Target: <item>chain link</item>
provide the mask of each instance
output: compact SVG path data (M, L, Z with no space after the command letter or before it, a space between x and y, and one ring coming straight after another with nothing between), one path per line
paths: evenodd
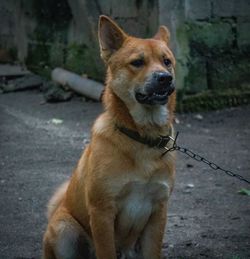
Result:
M181 147L176 144L177 139L179 132L177 132L176 136L173 140L172 138L170 139L174 142L173 143L172 147L168 148L169 147L165 147L166 151L162 154L162 156L169 152L176 150L180 152L185 154L195 160L199 162L202 162L206 164L212 168L213 170L217 170L222 172L232 177L234 177L249 184L250 184L250 181L242 176L233 172L222 168L216 164L195 153L189 149L187 148Z

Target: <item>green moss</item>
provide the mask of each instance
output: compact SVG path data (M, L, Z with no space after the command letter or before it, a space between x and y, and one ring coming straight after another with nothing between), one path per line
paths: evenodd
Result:
M26 62L28 65L32 65L33 64L38 66L41 65L48 65L49 63L49 49L47 45L43 43L37 43L39 44L29 45L29 53Z
M196 58L191 59L187 66L189 70L187 75L185 79L185 89L186 93L195 93L207 90L208 86L207 85L207 76L206 63L205 59L199 58L196 57Z
M99 81L103 81L104 77L104 66L101 60L97 63L96 61L99 56L99 52L95 49L89 48L86 45L73 43L67 46L57 41L52 43L42 42L36 42L36 44L30 44L29 47L28 56L26 60L27 67L32 71L40 75L50 78L50 74L52 69L59 66L81 75L85 73L88 77Z
M189 40L189 36L187 32L187 26L182 25L178 27L176 33L177 43L178 53L181 53L181 56L186 57L188 57L190 52Z
M50 51L53 39L53 34L51 30L44 24L42 24L37 27L32 35L30 35L30 41L28 45L28 54L25 62L28 68L32 71L42 76L46 75L46 78L50 77L49 73L50 61Z
M51 80L51 71L54 69L48 66L44 65L45 66L30 66L29 69L33 71L36 74L40 75L40 76L45 78L49 80Z
M202 21L204 22L189 22L181 26L181 28L177 29L177 37L178 41L177 48L177 77L179 81L179 87L187 94L192 94L201 92L208 89L213 90L220 89L235 88L245 82L249 82L250 78L249 69L250 71L249 54L241 52L235 45L235 33L233 29L234 21L232 18L227 20L218 20L210 22Z
M52 43L49 49L49 62L50 66L55 68L56 67L62 67L64 65L64 61L65 57L64 58L65 52L65 45L63 44L58 40L56 40L56 41Z
M232 31L232 25L228 22L217 21L219 22L197 22L187 23L185 26L186 32L190 41L190 46L191 51L195 50L202 54L209 55L207 52L213 52L217 53L229 48L233 46L234 35Z
M50 77L50 73L53 68L57 66L62 66L64 63L64 47L66 43L67 39L67 33L69 24L72 18L71 10L68 4L67 0L57 0L53 1L49 0L36 0L28 3L32 5L32 9L38 25L32 34L33 35L29 35L28 55L26 61L27 66L30 70L47 77Z
M10 48L9 47L8 52L12 60L17 60L18 59L17 55L18 57L17 50L17 49L13 47L14 48Z
M177 84L178 82L178 88L183 89L185 86L185 77L186 77L188 73L188 69L187 65L190 53L189 43L188 41L188 37L185 26L182 25L177 28L176 35L177 40L176 49L176 78L178 78Z
M211 55L211 57L207 58L203 56L196 57L191 57L189 62L187 64L188 72L185 78L185 87L184 87L186 94L192 94L196 93L201 92L208 89L213 90L235 88L244 83L250 81L250 68L249 57L245 56L238 52L233 52L227 54L221 55Z
M29 47L28 55L25 63L27 64L28 69L42 76L46 75L46 77L48 77L47 72L48 74L49 60L49 49L47 45L43 43L39 43L41 44L30 44ZM42 71L46 68L46 73Z
M73 43L67 47L66 52L66 56L65 63L64 67L69 70L79 74L87 74L87 76L94 79L99 81L103 81L104 77L104 73L103 64L101 61L96 63L96 59L98 61L99 53L96 48L90 48L83 44L79 44Z
M203 111L216 110L221 109L227 107L231 107L246 104L250 104L250 85L238 88L229 89L222 91L205 91L205 92L190 96L185 96L181 101L178 97L177 106L177 111L182 112L198 112Z
M250 82L250 72L249 74L250 68L249 57L238 52L231 52L231 53L219 56L215 55L210 59L208 59L208 75L210 82L210 89L216 89L217 87L226 89L229 88L235 88L239 85L245 82Z
M79 74L82 74L83 72L84 66L86 62L86 55L87 49L86 45L82 44L79 45L75 43L72 43L67 47L66 52L65 68L69 69L70 70Z

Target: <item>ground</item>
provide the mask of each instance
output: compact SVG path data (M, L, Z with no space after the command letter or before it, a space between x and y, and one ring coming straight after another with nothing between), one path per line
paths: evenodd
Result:
M41 257L42 236L46 226L45 208L47 201L58 185L70 177L71 172L76 164L89 137L89 130L95 118L102 111L101 104L83 101L78 97L66 103L52 104L44 103L42 95L35 91L4 94L0 95L0 209L0 259L37 259ZM245 259L250 258L250 197L236 193L242 188L250 188L247 184L224 174L213 170L205 164L199 163L179 153L177 163L177 176L175 189L170 200L167 230L163 250L167 258L186 259L206 258ZM249 146L250 142L250 105L236 108L199 114L176 114L180 123L174 126L181 132L178 141L179 145L187 147L228 169L250 178Z

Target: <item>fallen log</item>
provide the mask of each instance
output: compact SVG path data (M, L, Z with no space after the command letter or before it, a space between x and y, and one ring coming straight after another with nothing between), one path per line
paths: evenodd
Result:
M102 84L90 79L84 78L74 73L61 68L55 68L52 72L51 76L53 81L54 81L64 86L66 85L71 89L75 91L80 94L92 99L97 100L99 101L104 87L103 86Z

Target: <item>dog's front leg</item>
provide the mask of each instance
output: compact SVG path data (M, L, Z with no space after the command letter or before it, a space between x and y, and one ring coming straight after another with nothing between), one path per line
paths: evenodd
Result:
M166 207L167 207L165 202L162 202L157 210L152 214L146 227L143 233L143 235L141 241L141 246L143 257L145 259L160 259L161 257L162 243L163 241L164 231L166 223Z
M90 217L90 223L93 239L96 252L96 255L97 259L116 259L116 251L114 237L114 213L111 212L98 209L97 210L96 208L91 210Z

